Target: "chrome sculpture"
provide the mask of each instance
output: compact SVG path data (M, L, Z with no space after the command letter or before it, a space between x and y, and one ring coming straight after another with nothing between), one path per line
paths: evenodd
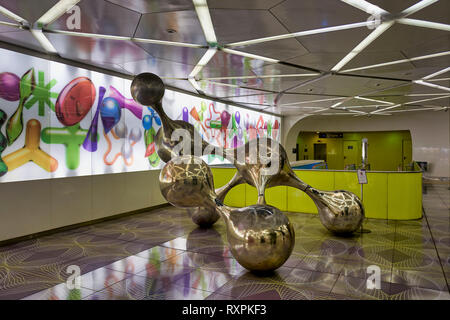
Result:
M203 140L192 124L179 120L171 120L163 110L162 104L165 88L164 84L158 76L150 73L141 73L135 77L131 85L133 99L143 105L152 106L161 118L162 127L157 132L155 140L158 155L166 164L161 172L160 186L164 196L169 202L176 206L188 208L194 222L204 227L214 224L221 215L227 223L230 247L235 247L231 252L243 266L251 270L271 270L284 263L291 251L294 240L284 239L283 249L271 249L263 245L255 247L254 239L244 236L252 233L240 229L238 234L232 221L239 221L256 235L283 232L293 236L293 231L288 219L276 208L266 205L265 196L265 189L277 186L290 186L304 191L316 204L321 222L330 231L340 234L353 232L359 228L364 218L364 208L357 196L349 191L321 191L313 188L298 178L291 168L284 148L277 142L269 138L257 138L235 149L225 149L211 145ZM223 154L237 169L235 176L224 186L214 191L212 176L206 164L193 155ZM258 205L232 210L223 204L227 193L234 187L245 182L258 190ZM183 188L178 181L169 177L175 173L189 187ZM174 140L173 136L177 129L182 129L185 135ZM193 173L194 168L203 172L204 176L201 179ZM261 252L268 249L272 260ZM181 160L192 164L184 166L178 165ZM177 145L183 144L188 147L178 150ZM263 215L270 224L261 223ZM195 184L195 179L200 179L201 183ZM200 163L192 165L193 160ZM174 165L175 158L178 166ZM266 240L263 236L260 241Z
M233 209L223 204L218 198L214 191L213 177L210 169L202 159L194 156L185 155L172 159L165 165L160 174L160 188L163 195L169 203L177 207L185 208L196 207L203 207L216 210L225 222L227 233L227 238L231 252L236 260L244 267L253 271L270 271L278 268L289 258L295 243L295 232L288 218L276 208L269 205L253 205L248 207Z

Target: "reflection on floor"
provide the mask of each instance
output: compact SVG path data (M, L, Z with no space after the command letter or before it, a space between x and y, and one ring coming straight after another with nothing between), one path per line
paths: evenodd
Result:
M249 299L450 299L448 283L450 279L450 223L449 219L450 193L447 186L429 185L423 197L425 216L421 221L397 221L366 220L364 227L372 232L348 238L336 237L327 232L316 215L295 213L287 213L296 229L296 244L291 258L272 275L260 277L246 271L232 257L226 246L224 224L219 221L213 229L205 230L197 228L183 210L170 207L20 243L6 247L0 247L0 299ZM367 289L367 268L372 264L381 268L381 289ZM69 276L67 266L76 265L81 269L81 289L69 289L65 282Z

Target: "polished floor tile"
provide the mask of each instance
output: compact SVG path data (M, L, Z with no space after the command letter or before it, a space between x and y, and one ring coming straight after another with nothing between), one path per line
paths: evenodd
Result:
M310 300L324 299L335 300L376 299L397 300L434 299L449 300L450 260L450 193L444 186L424 185L424 219L408 221L365 219L363 226L367 233L356 232L350 237L336 236L325 229L316 214L286 213L294 226L296 233L295 244L290 258L276 272L261 274L249 272L235 260L227 245L225 224L220 220L210 229L197 228L185 210L169 207L112 220L6 246L0 247L0 299L67 300L91 300L114 299L118 300L191 299L226 300L274 300L287 299ZM372 289L367 281L375 267L380 273L380 289ZM70 284L73 267L81 269L80 287L74 289Z

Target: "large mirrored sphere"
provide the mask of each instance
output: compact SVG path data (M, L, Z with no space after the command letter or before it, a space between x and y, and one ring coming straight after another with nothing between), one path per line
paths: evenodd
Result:
M160 102L164 95L165 90L165 86L162 80L156 75L152 73L141 73L134 78L130 88L133 99L137 102L145 106L152 106L156 103Z
M269 271L274 270L282 266L289 257L293 249L295 242L295 233L292 225L287 217L277 208L267 205L253 205L248 207L236 209L231 211L227 223L227 237L231 251L235 259L245 268L252 271Z

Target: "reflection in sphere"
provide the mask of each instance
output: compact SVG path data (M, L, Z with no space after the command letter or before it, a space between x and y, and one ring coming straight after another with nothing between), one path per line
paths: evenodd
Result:
M164 95L165 90L165 86L162 80L156 75L152 73L142 73L133 78L131 86L131 93L134 100L141 104L145 106L151 106L161 101Z
M293 249L295 242L295 233L292 225L287 217L277 208L267 205L253 205L248 207L236 209L231 211L227 223L227 237L231 251L235 259L245 268L252 271L269 271L274 270L281 266L289 257Z
M212 226L220 217L219 213L217 212L215 208L205 207L197 207L193 208L189 208L187 209L190 217L191 217L192 221L202 228L208 228Z

